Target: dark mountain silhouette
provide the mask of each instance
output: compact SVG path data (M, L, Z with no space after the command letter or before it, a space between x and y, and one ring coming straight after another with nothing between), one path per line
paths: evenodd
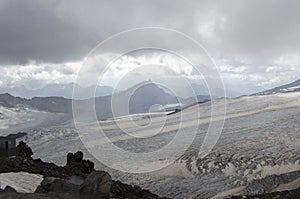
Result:
M8 108L17 106L18 105L29 105L27 104L31 101L29 100L24 98L12 96L12 95L8 93L3 93L5 94L0 94L0 105L5 106L3 107L8 107Z
M164 105L169 104L178 103L178 101L176 97L171 95L172 94L167 93L161 88L159 87L155 84L150 81L146 82L143 82L140 84L127 90L128 91L124 92L125 96L131 95L129 94L132 93L134 94L130 97L129 104L129 109L131 114L138 113L141 111L144 112L148 112L151 106L157 104ZM121 95L124 93L120 93ZM139 99L144 99L142 100Z
M157 104L165 105L171 103L178 103L177 98L167 93L152 82L144 82L140 84L128 89L124 91L121 91L113 95L98 97L95 98L95 107L98 119L101 120L113 117L125 115L127 114L142 113L148 112L151 106ZM2 106L9 107L22 106L48 112L55 113L63 113L72 114L72 99L67 99L63 97L33 97L32 99L28 99L19 97L15 97L7 93L3 94L0 94L0 103ZM73 100L84 110L88 103L93 103L93 99L87 99L83 100ZM113 103L113 105L117 113L113 115L112 110L112 101L116 103Z

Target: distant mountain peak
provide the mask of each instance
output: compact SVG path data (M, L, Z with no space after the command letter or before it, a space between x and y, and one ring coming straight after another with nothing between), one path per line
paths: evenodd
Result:
M10 97L14 97L14 96L6 92L7 93L0 94L0 96L4 96L2 97L6 96Z

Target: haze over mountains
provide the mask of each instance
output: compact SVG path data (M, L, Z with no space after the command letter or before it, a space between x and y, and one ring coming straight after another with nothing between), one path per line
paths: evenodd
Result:
M146 81L132 87L124 91L116 92L113 96L115 109L117 110L117 116L140 113L146 113L155 105L167 106L168 111L178 109L181 105L181 108L201 102L210 100L210 96L201 94L201 89L197 88L197 84L192 84L194 90L197 95L196 97L187 96L186 98L176 97L163 88L158 86L150 81ZM30 99L23 98L14 96L9 93L0 94L0 105L7 107L14 107L20 105L42 111L45 111L53 113L61 113L72 114L72 93L74 84L68 84L64 86L60 85L50 85L42 89L33 91L26 96L31 96L35 93L43 94L48 93L58 94L51 97L37 97L35 96ZM109 87L98 87L96 92L95 105L97 115L99 120L107 119L113 117L111 106L112 97L111 93L113 89ZM252 95L263 95L296 91L300 91L300 80L295 81L295 82ZM85 95L86 89L94 89L94 87L84 88L77 85L79 89L78 95L82 99L76 99L74 100L80 102L84 107L86 103L90 103L92 99L86 99ZM50 92L45 92L47 88L49 88ZM71 98L60 97L62 96L68 96ZM179 105L179 101L184 104ZM154 108L152 111L159 110ZM212 98L216 98L219 96L215 96ZM27 92L25 90L21 92Z
M149 108L156 103L167 104L176 103L176 98L151 82L140 86L132 96L132 101L136 106L129 105L131 113L144 112L140 114L113 118L110 108L111 96L99 97L95 99L97 116L101 121L85 125L86 132L98 132L99 124L113 144L127 151L143 152L154 151L172 140L180 126L183 131L182 143L188 141L194 128L199 120L198 107L201 113L200 124L197 129L197 134L190 148L171 165L154 173L147 173L138 175L111 170L95 160L91 154L85 148L71 119L71 100L60 97L39 97L31 99L24 99L5 94L0 95L0 120L1 134L5 135L22 130L28 132L24 139L34 151L35 157L61 165L65 165L65 154L70 151L82 150L87 158L95 161L95 168L109 170L114 178L129 183L137 184L161 196L176 198L224 198L234 195L248 195L270 193L276 190L292 190L300 180L299 152L300 148L299 139L299 131L300 91L294 88L300 86L298 81L263 94L228 99L227 106L226 121L220 138L209 155L203 158L198 155L199 149L207 132L210 122L218 122L223 101L219 99L214 99L216 109L215 116L211 116L211 102L194 104L181 111L172 114L160 113L148 113ZM135 123L141 125L148 124L150 114L153 114L153 126L133 131L139 135L143 135L157 130L161 122L165 121L164 128L154 136L141 139L125 134L123 130L136 130L131 122L133 118ZM135 88L117 92L118 103L124 102ZM160 159L154 162L146 160L145 164L154 165L163 165L168 163L169 159ZM117 157L109 156L117 164L130 164L131 158L122 163ZM105 148L105 142L101 142L103 138L92 141L99 142L99 148ZM120 129L116 124L116 120L124 124L124 129ZM85 105L90 100L78 100ZM120 106L120 113L125 113L125 109ZM181 150L180 142L176 149Z
M73 98L73 89L76 85L77 92L76 95L76 99L87 99L86 93L95 92L95 97L107 96L112 94L118 92L118 90L114 90L114 88L110 86L97 86L95 85L87 87L83 87L75 83L69 83L67 84L48 84L38 89L30 89L23 85L14 87L0 87L0 93L8 93L14 96L24 98L30 99L34 97L63 97L69 99ZM203 83L199 83L191 82L190 86L194 91L196 95L209 95L208 89L206 87ZM187 92L188 88L185 87L188 85L175 85L178 89L178 95L185 98L192 97L193 93ZM125 90L131 89L137 85L135 85L126 89ZM146 82L141 82L137 84L138 85L143 84ZM169 93L169 91L163 88L165 92Z
M14 96L24 98L30 99L34 97L63 97L68 99L75 98L72 95L73 91L73 87L76 86L77 92L75 99L87 99L86 92L90 93L95 91L95 97L107 96L117 92L120 90L126 90L131 88L133 84L129 84L121 88L113 88L112 86L104 85L97 86L95 85L87 87L84 87L76 83L68 83L64 84L60 83L53 83L51 84L47 84L40 88L33 89L23 85L12 87L4 86L0 86L0 93L8 93ZM171 85L177 88L177 95L182 98L189 98L195 96L208 96L210 92L204 80L189 80L190 85L177 83L176 80L166 82ZM224 79L224 84L226 97L232 98L241 96L242 95L249 95L253 93L257 93L266 90L261 86L257 86L250 84L244 83L240 83L228 81L228 79ZM212 91L218 95L217 97L224 97L222 92L218 92L218 90L214 90ZM174 95L166 89L162 88L167 93ZM188 92L192 87L194 93Z
M169 104L174 104L178 103L178 99L170 94L165 92L163 89L152 83L149 82L144 85L140 86L136 84L137 89L133 87L125 91L121 91L114 94L113 97L116 100L114 104L116 109L118 110L116 116L120 116L129 114L140 113L144 113L149 111L150 107L156 104L164 105ZM54 113L59 113L72 114L72 99L68 99L63 97L33 97L32 99L28 99L19 97L15 97L8 93L0 94L0 105L7 107L14 107L19 105L43 111ZM99 120L101 120L113 117L112 113L111 104L112 95L108 95L107 96L95 97L95 106L97 115ZM76 99L75 101L80 103L83 108L87 103L92 102L92 99L88 99L82 100ZM128 106L125 104L129 102L129 110L127 110Z
M90 91L94 91L95 89L95 97L105 96L110 95L113 93L113 88L108 86L96 86L82 87L79 85L74 83L70 83L68 84L48 84L41 88L37 89L29 89L23 85L10 88L0 88L0 93L8 93L15 96L30 99L34 97L51 97L55 96L58 97L62 97L70 99L72 98L73 88L75 85L78 92L76 98L79 99L86 99L85 93Z

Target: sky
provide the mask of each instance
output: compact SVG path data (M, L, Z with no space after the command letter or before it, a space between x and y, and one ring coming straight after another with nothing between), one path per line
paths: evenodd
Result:
M87 1L74 0L70 1L48 0L43 1L31 0L24 1L14 0L0 0L0 88L8 88L23 85L29 88L37 88L49 83L67 83L75 81L85 59L98 44L111 36L130 29L148 27L155 27L166 28L178 31L192 38L203 46L215 63L222 77L226 87L237 90L239 94L255 92L294 81L300 78L300 22L300 0L267 0L219 1L209 0L205 1L197 0L182 1L176 0L156 0L148 1L144 0L108 1L101 0ZM107 76L107 84L113 84L113 79L117 79L125 65L131 65L130 60L142 59L141 63L152 64L151 60L160 60L166 56L156 52L146 57L142 52L134 57L127 55L116 62L115 66ZM158 64L167 64L181 74L187 71L170 55L169 60ZM168 76L168 72L159 75ZM115 52L105 52L110 54Z

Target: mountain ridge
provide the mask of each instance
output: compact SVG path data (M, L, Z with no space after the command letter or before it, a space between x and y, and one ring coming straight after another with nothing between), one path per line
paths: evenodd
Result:
M278 93L296 92L300 92L300 79L296 80L296 81L286 84L270 89L260 92L252 94L252 96L255 95L266 95Z
M62 97L57 96L53 97L34 97L30 99L23 98L14 96L8 93L0 94L0 105L10 108L11 107L22 106L42 111L46 111L52 113L61 113L72 114L72 104L74 101L78 104L83 108L86 107L87 103L93 103L95 99L95 107L98 119L101 120L106 119L117 116L128 115L126 114L143 113L148 112L152 105L157 104L165 105L169 103L178 103L177 98L167 93L162 89L155 84L150 83L138 88L134 87L127 90L118 92L113 95L103 96L98 97L94 98L84 99L69 99ZM112 106L112 98L117 110L117 115L114 115L111 108ZM126 100L128 101L129 105L129 112L125 109L128 107L123 105Z
M73 97L73 88L76 87L77 91L76 99L86 99L85 97L85 93L88 92L94 91L96 97L111 95L114 91L113 87L107 86L98 86L94 85L86 87L83 87L75 83L69 83L67 84L48 84L41 88L37 89L29 89L25 86L23 85L11 88L4 88L0 89L0 93L9 93L19 97L24 98L30 99L34 97L50 97L54 96L67 98L68 99L72 99Z

